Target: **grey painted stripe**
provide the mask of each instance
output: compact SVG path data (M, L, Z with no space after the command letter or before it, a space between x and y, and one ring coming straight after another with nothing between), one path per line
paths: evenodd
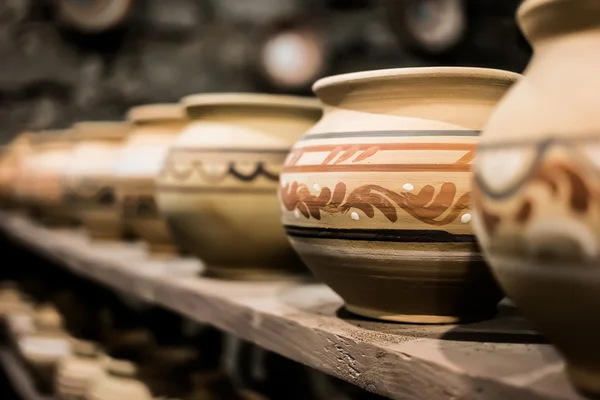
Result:
M430 136L479 136L481 131L475 130L396 130L394 131L375 131L353 132L339 132L321 133L306 135L299 140L301 141L319 139L342 138L369 137L407 137Z

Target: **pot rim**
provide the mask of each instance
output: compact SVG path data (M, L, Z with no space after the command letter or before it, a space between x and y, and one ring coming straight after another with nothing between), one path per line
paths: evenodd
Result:
M131 127L129 123L125 121L83 121L72 124L74 139L84 140L99 139L120 139L129 133Z
M318 95L321 90L336 86L340 86L348 84L359 84L371 82L394 81L402 79L418 77L423 78L442 78L457 77L464 78L468 77L482 80L514 82L523 76L519 73L498 69L475 67L409 67L407 68L399 68L372 70L335 75L322 78L316 81L313 85L312 90Z
M311 110L321 110L321 105L318 99L313 97L256 93L250 93L232 92L230 93L218 93L196 94L186 96L181 99L181 103L186 109L204 106L226 105L235 106L249 106L256 105L275 108L295 108Z
M185 112L182 106L177 103L157 103L153 104L146 104L133 107L130 108L127 113L127 120L134 122L138 122L162 120L185 120L186 118Z

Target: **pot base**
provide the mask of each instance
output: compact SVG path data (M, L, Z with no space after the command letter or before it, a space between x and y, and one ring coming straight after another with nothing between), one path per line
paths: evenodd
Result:
M493 317L498 312L495 310L491 310L487 313L478 313L453 316L437 315L422 315L400 314L394 314L389 312L345 304L345 308L350 312L357 315L368 318L399 323L418 324L449 324L464 323L485 320Z
M302 280L307 278L306 274L296 273L290 271L271 269L263 267L230 267L208 266L203 274L206 277L227 280L250 281L275 281L288 280L293 281Z

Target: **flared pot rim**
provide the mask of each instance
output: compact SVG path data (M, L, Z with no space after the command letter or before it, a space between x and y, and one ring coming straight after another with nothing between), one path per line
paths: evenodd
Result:
M127 121L83 121L72 124L73 133L73 137L78 140L109 139L121 139L129 133L131 126Z
M476 67L464 67L448 66L446 67L415 67L383 69L348 73L330 76L319 79L313 85L312 90L318 97L320 91L336 86L370 83L375 82L396 81L404 79L411 79L416 77L423 78L465 78L511 83L523 76L515 72L499 69Z
M181 104L177 103L155 103L153 104L147 104L131 107L127 113L127 119L132 122L138 122L162 120L185 120L186 118L185 111Z
M186 96L181 99L181 103L186 109L204 106L221 106L225 105L238 106L259 106L277 108L291 108L313 110L320 110L321 106L319 100L313 97L274 94L254 93L232 92L230 93L217 93L195 94Z

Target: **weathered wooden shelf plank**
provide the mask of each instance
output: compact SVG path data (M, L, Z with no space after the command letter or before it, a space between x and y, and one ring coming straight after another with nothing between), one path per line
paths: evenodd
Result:
M82 231L74 230L51 230L35 224L22 216L0 213L0 226L6 233L38 252L57 261L74 272L116 289L179 312L197 321L208 323L268 349L374 392L396 399L582 399L567 382L562 359L516 312L510 305L501 305L500 315L493 320L463 325L427 326L384 323L360 318L345 312L340 298L325 285L311 282L240 282L222 281L201 277L202 265L194 259L150 259L143 245L138 243L91 243Z

